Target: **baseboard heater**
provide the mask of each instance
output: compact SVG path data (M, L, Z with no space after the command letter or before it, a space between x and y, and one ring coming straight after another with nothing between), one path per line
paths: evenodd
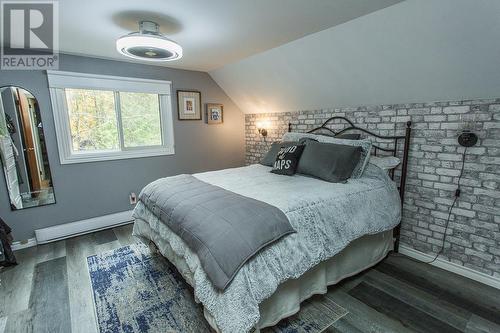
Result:
M36 240L37 244L43 244L80 235L105 229L122 225L127 224L133 221L132 215L132 211L121 212L82 220L49 227L35 230Z

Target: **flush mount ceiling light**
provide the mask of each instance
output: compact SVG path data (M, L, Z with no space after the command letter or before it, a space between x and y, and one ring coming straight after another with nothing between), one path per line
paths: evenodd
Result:
M162 35L159 31L159 26L157 23L149 21L139 21L139 31L128 34L117 39L116 46L118 52L126 56L134 59L160 62L163 61L171 61L180 59L182 56L182 49L180 45Z

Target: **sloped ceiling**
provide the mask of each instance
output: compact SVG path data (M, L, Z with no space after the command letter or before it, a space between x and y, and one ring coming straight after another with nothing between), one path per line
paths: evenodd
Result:
M345 23L208 72L245 113L306 110L333 107L381 104L500 97L500 0L407 0L400 3Z

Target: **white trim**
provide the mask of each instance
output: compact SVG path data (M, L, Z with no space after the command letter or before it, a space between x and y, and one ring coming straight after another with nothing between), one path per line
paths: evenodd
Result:
M38 244L42 244L60 240L97 231L130 223L133 221L132 215L132 211L126 211L87 219L63 224L41 229L35 230L36 240Z
M162 141L167 147L170 151L169 154L175 154L175 149L173 123L172 100L170 95L159 95L160 118L161 128Z
M31 247L36 246L37 244L36 238L31 238L26 241L16 241L12 243L11 248L14 251Z
M121 101L120 96L115 90L113 93L114 96L115 110L116 123L117 123L119 146L122 151L125 146L124 139L123 127L123 124L121 110Z
M173 128L171 90L171 81L165 81L141 79L77 73L48 71L49 89L53 112L60 161L61 165L80 163L158 156L175 154ZM122 131L119 112L119 102L117 105L117 92L138 91L158 94L162 145L151 147L122 148L112 151L75 152L72 148L70 123L66 98L64 88L77 87L91 89L101 89L112 90L115 95L115 105L117 116L118 133L123 136ZM124 138L120 137L121 147Z
M438 257L431 265L435 266L482 283L488 285L497 289L500 289L500 279L474 270L464 266L439 258ZM400 245L399 252L400 253L420 261L428 261L433 260L434 256L416 250L405 245Z
M55 71L47 70L47 75L49 88L77 88L82 89L105 90L131 92L154 93L164 95L171 95L171 81L158 80L138 78L104 75L90 74L74 72L60 71Z
M132 150L114 151L99 153L81 153L83 154L74 153L70 155L60 156L60 164L72 164L92 162L106 161L111 160L117 160L135 158L150 157L157 156L170 155L174 154L174 149L171 147L166 147L162 148L150 149Z

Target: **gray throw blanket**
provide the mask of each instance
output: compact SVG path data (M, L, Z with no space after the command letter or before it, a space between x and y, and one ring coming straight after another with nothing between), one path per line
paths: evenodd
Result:
M295 232L284 213L279 209L261 201L246 197L204 182L190 175L180 175L172 177L160 179L146 186L139 195L139 199L160 221L164 223L175 233L197 254L204 269L211 282L220 290L225 290L241 267L261 249L284 236Z

